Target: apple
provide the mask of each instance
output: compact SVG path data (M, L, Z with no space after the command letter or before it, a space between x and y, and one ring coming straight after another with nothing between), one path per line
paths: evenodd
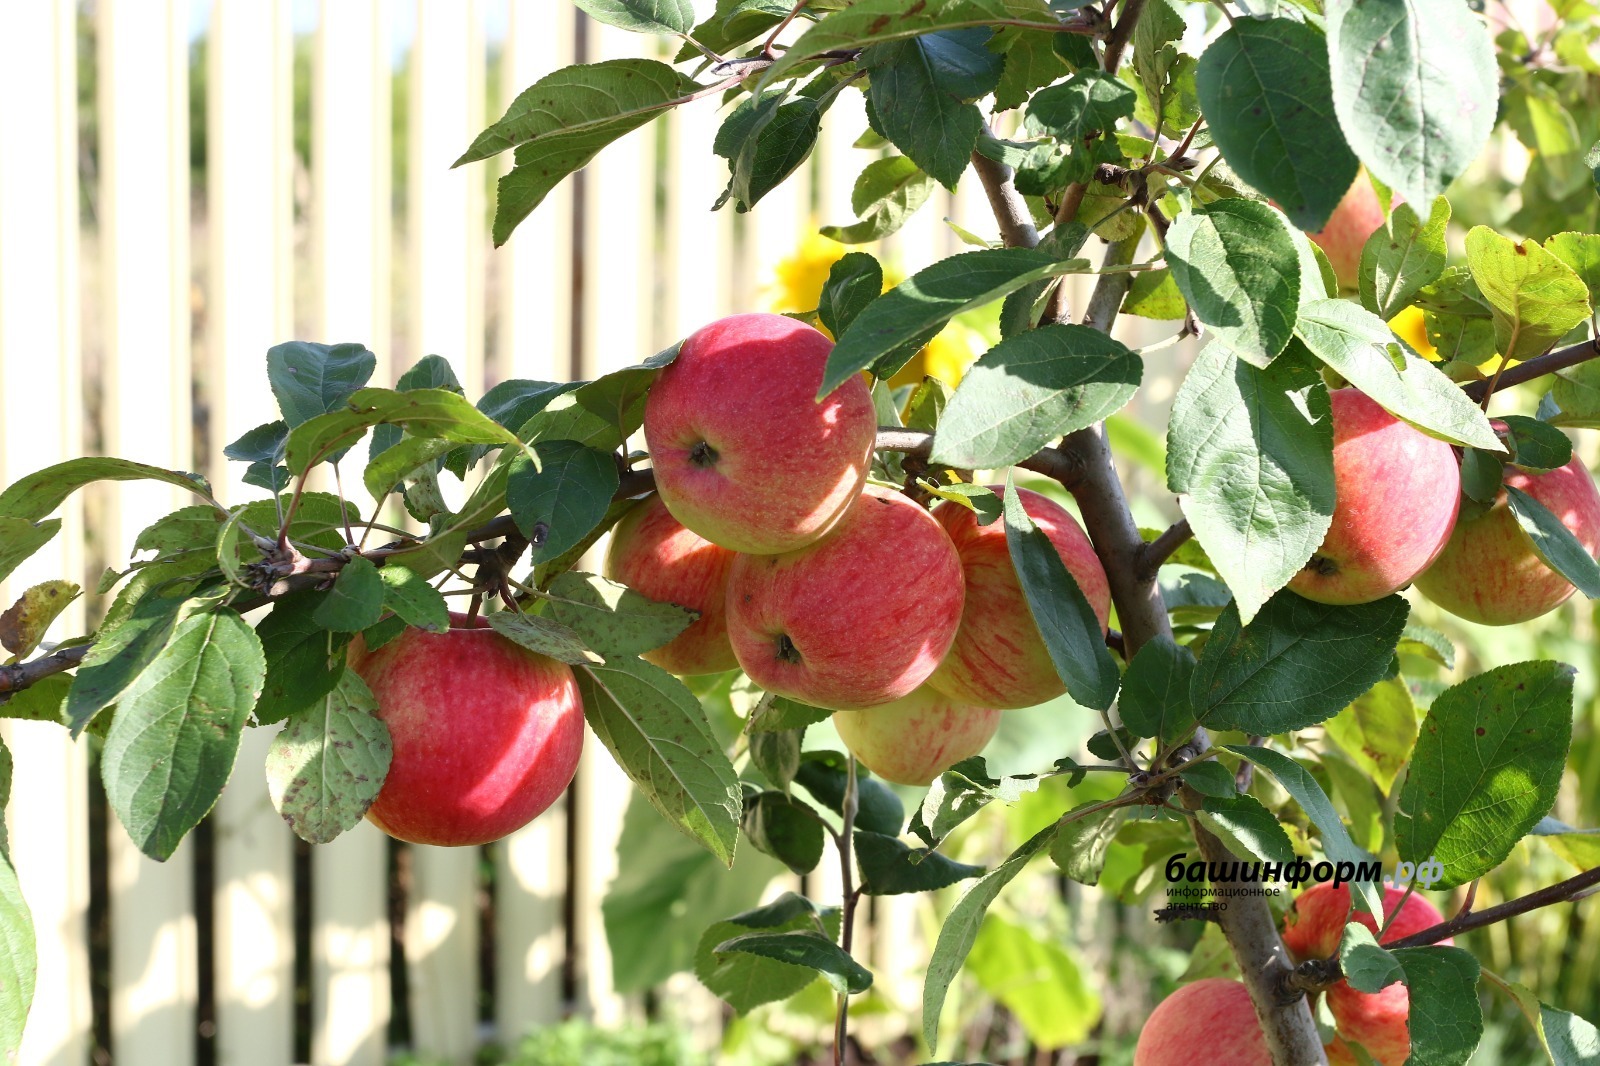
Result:
M1008 551L1003 521L980 525L973 510L952 501L939 504L932 513L946 529L960 556L967 593L962 621L951 649L929 682L960 702L1001 709L1030 707L1064 694L1065 688L1029 608ZM1106 574L1090 541L1071 514L1049 498L1027 489L1017 490L1026 513L1047 536L1085 596L1104 631L1109 614L1110 598ZM1004 487L990 486L999 495Z
M1272 1059L1247 989L1239 981L1223 978L1204 978L1182 986L1155 1007L1140 1033L1134 1053L1133 1066L1194 1066L1199 1062L1230 1066L1272 1066Z
M831 719L848 749L877 776L897 784L923 786L930 784L939 774L961 760L980 753L999 727L1001 711L961 704L926 683L899 700L862 710L835 712Z
M452 613L450 630L435 634L412 627L371 653L358 634L348 650L348 665L365 681L377 700L377 716L387 724L394 748L389 773L366 817L390 836L413 843L446 846L477 845L500 839L531 821L559 798L574 776L583 745L584 727L579 693L570 667L524 648L487 627L486 620Z
M681 525L669 512L659 495L652 495L628 511L613 530L603 568L605 576L626 585L650 599L699 611L699 618L666 645L644 653L643 658L679 676L724 672L738 666L727 636L725 605L727 577L736 554L708 541Z
M1366 171L1362 168L1349 188L1336 206L1324 228L1307 236L1326 253L1342 289L1357 289L1362 253L1368 238L1384 224L1384 213L1376 191Z
M757 685L772 693L830 710L856 710L901 700L925 681L951 646L961 617L964 593L960 559L944 528L923 508L899 492L869 485L835 528L817 543L780 555L738 555L728 576L727 632L740 665Z
M1459 506L1459 467L1452 447L1397 419L1371 399L1351 387L1331 392L1335 505L1330 527L1322 544L1287 587L1308 599L1327 604L1360 604L1380 599L1408 585L1436 559L1449 539Z
M1360 1044L1379 1066L1402 1066L1409 1056L1409 991L1403 983L1390 984L1376 993L1361 993L1342 980L1327 991L1327 1002L1342 1039ZM1284 943L1296 960L1331 957L1337 953L1346 923L1353 920L1377 934L1378 924L1372 915L1353 911L1348 885L1318 884L1302 894L1285 917ZM1382 944L1392 943L1443 922L1443 916L1429 900L1391 886L1385 886L1383 908L1388 927L1379 939ZM1342 1062L1354 1062L1354 1056L1341 1046ZM1438 942L1447 946L1454 943L1451 937Z
M730 316L704 327L685 339L675 360L662 369L647 397L642 424L659 494L674 518L702 537L727 549L754 554L777 554L801 548L826 533L854 502L865 482L876 437L877 419L870 392L860 375L853 375L821 402L815 400L832 343L816 329L782 315L759 313Z
M1508 506L1504 490L1488 512L1459 520L1443 552L1416 580L1416 588L1430 600L1456 616L1489 626L1521 623L1551 611L1574 593L1574 586L1541 559ZM1592 556L1600 549L1600 494L1582 460L1576 457L1567 465L1544 473L1531 473L1507 466L1505 483L1529 495L1555 514Z

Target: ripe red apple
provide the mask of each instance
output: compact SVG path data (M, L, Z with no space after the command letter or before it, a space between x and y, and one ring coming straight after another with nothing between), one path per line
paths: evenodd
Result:
M1327 604L1357 604L1375 601L1406 586L1434 561L1448 541L1459 508L1459 468L1452 447L1402 422L1354 388L1332 391L1333 456L1336 502L1329 529L1321 546L1287 587L1309 599Z
M738 555L728 581L728 632L737 660L752 680L765 690L825 709L854 710L885 704L908 695L928 678L950 647L961 616L964 594L960 560L945 530L927 511L900 493L869 485L835 528L818 542L782 555Z
M876 412L866 383L855 374L820 403L815 400L832 342L816 329L782 315L759 313L730 316L702 328L685 340L675 360L661 371L646 400L643 428L659 492L668 509L685 526L715 544L749 554L775 554L800 548L826 533L856 499L868 471L876 434Z
M903 699L861 710L836 712L831 718L846 746L866 767L883 779L903 785L929 785L934 778L960 760L979 753L993 736L1000 723L1001 711L962 704L924 683Z
M1361 1044L1380 1066L1401 1066L1409 1055L1409 991L1403 983L1392 984L1375 993L1363 993L1341 981L1327 991L1328 1004L1343 1038ZM1300 895L1286 917L1283 937L1286 947L1297 960L1332 957L1337 951L1346 925L1352 919L1377 934L1378 924L1372 915L1353 910L1349 886L1319 883ZM1443 916L1428 899L1385 885L1383 908L1388 927L1379 942L1392 943L1443 922ZM1348 1050L1341 1049L1345 1062L1354 1061ZM1440 945L1453 945L1452 937L1439 941Z
M414 843L447 846L479 845L504 837L546 810L572 781L582 749L584 729L580 698L572 671L564 664L521 647L488 627L486 621L452 613L450 630L435 635L412 627L369 654L360 635L351 644L347 661L377 697L377 714L388 726L394 748L389 773L366 817L389 835Z
M1247 989L1241 982L1224 978L1204 978L1182 986L1155 1008L1140 1033L1133 1057L1133 1066L1193 1066L1197 1063L1212 1063L1223 1066L1272 1066L1272 1060Z
M1319 232L1307 235L1326 253L1342 288L1352 290L1357 289L1362 251L1369 237L1384 224L1384 215L1378 196L1364 167L1335 208L1324 228Z
M954 644L929 683L957 700L978 706L1005 709L1035 706L1066 692L1031 613L1010 558L1002 521L980 526L973 511L952 501L936 506L932 514L943 525L960 555L966 586L966 604ZM1090 541L1071 514L1049 498L1027 489L1017 490L1026 513L1044 531L1091 606L1103 631L1109 615L1110 599L1107 577ZM990 486L999 495L1003 487Z
M643 658L679 676L724 672L738 666L727 636L725 605L727 575L736 554L708 541L682 526L667 510L659 495L653 495L631 509L613 529L604 565L605 576L622 583L651 599L699 611L700 617L666 645L643 654Z
M1575 587L1544 563L1512 514L1503 491L1488 513L1459 520L1443 552L1416 580L1417 589L1445 610L1468 620L1489 625L1505 625L1523 622L1547 613L1571 596ZM1560 519L1592 556L1600 550L1600 496L1582 460L1576 457L1566 466L1538 475L1507 467L1505 483L1533 497Z

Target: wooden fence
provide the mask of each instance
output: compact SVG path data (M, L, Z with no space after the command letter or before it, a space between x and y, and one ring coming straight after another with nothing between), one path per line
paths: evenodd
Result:
M499 379L586 376L637 361L719 314L764 306L763 277L819 221L850 222L849 186L868 155L850 146L865 126L857 93L840 98L807 170L744 216L708 212L726 177L708 149L721 116L710 99L617 142L575 183L561 186L502 250L487 247L492 174L448 165L524 85L574 60L657 54L658 42L582 21L560 0L215 0L200 21L187 0L30 0L0 7L0 483L65 458L96 451L209 474L228 503L249 498L222 460L220 446L275 415L263 368L266 348L287 338L364 342L378 354L381 384L426 352L447 356L472 397ZM144 858L103 811L84 744L43 723L6 723L16 769L9 819L13 852L39 933L39 982L21 1062L27 1066L277 1064L304 1060L321 1065L382 1063L390 1047L392 930L403 929L401 979L417 1050L464 1063L486 1034L479 1020L480 959L494 959L495 1031L506 1038L576 1011L612 1023L636 1008L613 991L600 909L630 786L593 738L569 801L489 851L411 848L403 921L391 922L389 842L367 824L306 856L269 804L261 765L270 730L247 736L235 776L201 834L161 865ZM183 502L163 487L138 485L77 496L64 510L67 531L0 588L0 603L40 580L69 575L91 591L104 566L121 566L138 530ZM954 197L941 194L883 253L909 272L957 248L945 215L992 234L981 192L968 180ZM911 963L886 957L915 933L911 912L881 906L880 962L917 978ZM494 951L479 942L480 861L495 863ZM91 596L60 622L52 640L80 632L97 610ZM296 99L309 99L309 161L295 152ZM716 1023L716 1007L685 978L678 1001ZM203 80L190 77L196 30L204 36Z

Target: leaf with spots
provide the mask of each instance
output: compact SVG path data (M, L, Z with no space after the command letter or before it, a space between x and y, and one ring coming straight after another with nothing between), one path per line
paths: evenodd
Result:
M79 585L63 580L51 580L31 587L8 609L0 615L0 646L12 654L11 662L16 662L30 654L39 645L50 625L61 612L77 598L81 591Z
M393 753L388 726L376 716L377 702L366 684L353 670L344 670L333 690L292 716L274 739L266 757L267 783L272 804L299 838L314 844L328 843L360 822L382 787Z

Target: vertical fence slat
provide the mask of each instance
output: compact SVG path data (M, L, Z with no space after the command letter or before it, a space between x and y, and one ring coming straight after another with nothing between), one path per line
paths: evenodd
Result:
M408 182L408 246L409 358L437 352L450 360L469 396L483 393L484 167L470 166L452 170L448 167L482 125L485 90L481 14L476 2L448 5L418 1L411 64ZM405 944L409 969L413 1030L419 1051L466 1063L476 1045L478 934L478 849L413 848Z
M361 341L378 355L377 383L392 383L389 301L392 241L389 18L388 0L342 0L322 5L315 46L312 97L313 236L317 339L328 342ZM318 1066L381 1066L385 1059L390 1002L386 837L364 821L331 843L312 849L312 1061Z
M286 0L214 0L208 38L207 103L207 401L211 409L212 449L208 458L214 485L233 503L257 494L240 484L220 448L249 429L277 417L270 391L264 387L265 349L290 336L293 297L287 285L292 254L291 168L292 46ZM292 838L268 798L262 766L275 729L255 729L244 736L233 775L214 812L214 962L218 1057L223 1063L292 1059Z
M76 10L73 4L62 0L7 9L0 39L0 141L15 151L33 145L29 164L0 168L0 394L9 400L0 423L0 483L80 453L82 432L78 312L79 257L76 110ZM80 1066L87 1058L91 1023L87 950L88 858L86 749L50 723L7 723L4 735L14 759L9 846L35 926L38 951L34 998L18 1061L36 1066ZM66 531L0 585L0 610L30 584L55 578L82 579L81 503L74 498L60 510ZM84 611L76 604L55 624L52 639L81 632Z
M677 340L734 310L730 301L733 241L732 207L711 213L725 169L709 152L723 115L709 98L674 110L664 121L669 123L669 155L667 161L666 217L663 221L665 237L666 310L675 328L670 331Z
M187 4L176 0L98 0L99 51L100 213L105 331L105 449L111 454L181 469L192 469L190 434L190 328ZM191 847L186 843L163 865L144 858L113 819L110 831L112 1037L118 1061L185 1065L193 1061L196 986ZM162 486L117 486L103 538L117 565L140 529L179 503L175 492Z

